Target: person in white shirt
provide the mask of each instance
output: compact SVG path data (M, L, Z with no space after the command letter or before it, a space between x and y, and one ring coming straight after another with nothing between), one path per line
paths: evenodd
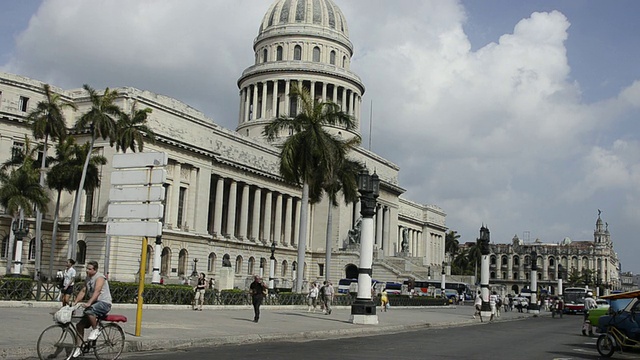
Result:
M494 317L497 316L497 311L496 307L498 296L497 298L497 293L498 292L494 291L493 292L489 297L489 302L491 310L491 313L490 322L493 321Z
M66 306L70 304L70 298L73 293L76 275L76 271L73 266L75 265L75 260L71 259L68 259L65 270L63 274L63 282L61 290L62 296L62 305Z
M587 331L589 336L593 336L593 328L589 320L588 321L589 310L596 309L597 307L597 303L593 297L593 293L588 292L584 300L584 320L582 330L582 334L587 337Z
M475 296L474 307L475 311L473 317L475 320L476 316L477 316L481 314L481 310L483 299L482 301L481 293L479 290L476 297Z
M319 290L316 283L313 283L309 292L308 297L308 306L309 304L308 312L312 312L311 311L315 312L316 310L317 302L319 291Z

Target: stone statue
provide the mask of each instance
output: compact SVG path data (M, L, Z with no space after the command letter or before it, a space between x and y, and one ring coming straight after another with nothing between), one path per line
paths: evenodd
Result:
M360 242L361 230L361 223L362 219L360 216L356 222L351 230L348 231L348 240L350 245L353 244L359 244Z

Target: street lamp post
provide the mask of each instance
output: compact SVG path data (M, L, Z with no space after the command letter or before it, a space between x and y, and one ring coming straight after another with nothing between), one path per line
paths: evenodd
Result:
M558 277L557 294L558 296L562 296L563 292L563 269L562 265L558 264Z
M600 297L600 287L602 282L601 279L600 275L599 274L595 277L596 293L596 297Z
M492 314L489 299L489 259L490 249L489 245L490 239L490 232L488 228L483 225L480 230L480 248L482 257L481 260L481 294L482 298L481 313L481 318L490 318Z
M364 169L358 174L358 191L360 192L361 212L362 217L361 230L360 265L358 271L358 287L357 298L352 305L351 310L351 322L358 324L377 324L378 320L375 303L371 300L371 284L372 272L374 229L373 217L375 213L376 205L376 200L379 195L379 178L375 172L371 176L368 170Z
M272 294L274 293L275 268L275 264L276 260L275 255L276 245L274 240L271 245L270 249L271 253L270 259L269 280L268 287L269 285L269 293Z
M442 264L442 268L441 287L441 293L444 298L446 298L445 290L446 286L445 287L446 268L446 264L443 260Z
M194 264L193 267L193 271L191 275L191 277L196 278L198 277L197 266L198 259L196 258L193 259Z
M534 314L534 316L540 313L539 307L537 304L537 252L532 250L531 255L531 300L528 308L528 312Z
M16 242L15 249L15 255L13 264L14 264L12 276L18 276L21 274L22 256L23 238L28 235L29 229L28 224L24 225L24 220L21 218L13 223L13 230Z

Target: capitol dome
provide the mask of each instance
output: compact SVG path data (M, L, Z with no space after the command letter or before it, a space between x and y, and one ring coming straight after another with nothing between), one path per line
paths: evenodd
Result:
M265 15L260 26L258 37L273 30L277 30L285 26L298 25L304 27L308 30L309 27L317 27L326 30L331 30L336 32L348 39L348 32L347 23L344 16L339 8L330 0L277 0L269 9Z

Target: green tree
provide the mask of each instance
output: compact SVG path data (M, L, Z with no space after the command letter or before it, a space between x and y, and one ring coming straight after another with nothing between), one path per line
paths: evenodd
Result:
M76 105L63 100L59 94L52 92L49 84L43 84L45 99L37 104L36 108L27 115L27 120L31 125L34 138L39 140L44 139L41 163L40 165L39 184L44 187L45 181L46 160L48 155L48 146L49 139L55 140L64 139L67 135L66 121L64 115L64 109L68 108L75 110L77 109ZM40 271L41 263L42 237L42 220L43 214L38 210L36 213L36 233L35 254L36 258L35 263L36 270L34 276L38 276Z
M51 161L53 165L47 175L46 181L49 188L56 190L57 194L54 216L49 266L49 272L53 277L53 266L57 237L59 217L59 211L62 190L71 193L77 190L82 176L82 172L86 156L89 150L89 144L78 145L73 137L68 137L63 141L59 142L56 148L56 155ZM104 156L93 154L89 162L84 189L90 191L98 187L100 182L99 173L99 166L106 164L107 160Z
M149 108L141 109L136 109L137 102L134 102L130 113L122 112L119 115L116 125L116 149L126 153L127 149L129 149L134 152L138 151L142 153L144 146L144 140L145 136L150 139L151 143L155 141L155 134L147 124L148 115L153 111Z
M0 203L12 217L12 228L14 223L18 221L22 222L25 215L31 215L34 208L45 212L49 199L48 195L43 187L39 183L37 166L35 164L34 153L27 138L25 136L25 147L21 155L22 163L17 167L15 163L15 158L4 163L0 170ZM7 262L6 273L10 273L11 262L8 258ZM9 254L13 255L13 242L9 242ZM16 249L16 251L21 251L21 249Z
M281 134L289 131L293 134L289 136L281 143L277 145L281 148L280 157L280 173L284 180L297 184L302 186L302 195L299 232L296 292L301 292L304 278L304 266L307 228L308 206L310 199L318 199L323 190L323 177L317 174L326 174L335 162L335 156L341 152L336 148L338 142L337 137L329 133L324 127L342 128L349 130L355 129L355 122L352 117L340 110L339 106L332 102L316 102L311 96L308 90L298 85L294 85L291 89L289 96L297 101L302 110L292 117L279 117L265 126L263 133L269 141L273 142L280 139Z
M469 247L467 253L468 263L471 268L472 269L477 281L478 277L477 276L477 272L478 264L480 264L482 260L482 254L481 250L480 239L476 239L476 242Z
M456 231L450 230L445 236L445 253L449 253L452 258L457 254L459 247L459 240L460 236Z
M89 130L90 137L89 148L87 154L92 154L94 149L95 140L100 137L104 140L109 139L111 146L117 141L117 127L115 117L120 116L121 112L120 108L115 104L118 95L116 90L111 91L108 87L101 96L90 86L85 84L83 87L88 94L91 104L91 108L79 118L75 126L77 131L82 132ZM73 208L70 230L68 253L69 258L75 255L75 249L78 238L79 206L87 175L87 171L89 166L90 156L86 156L80 181L77 190Z

